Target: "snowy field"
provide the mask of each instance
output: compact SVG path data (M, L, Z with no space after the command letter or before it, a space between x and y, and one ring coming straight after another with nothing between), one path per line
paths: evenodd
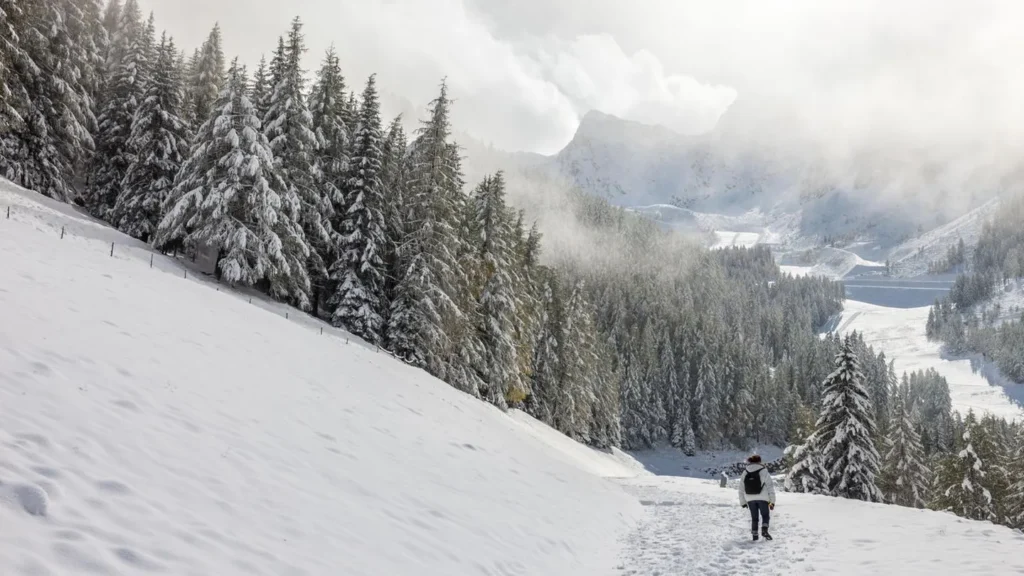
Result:
M13 206L10 220L0 213L0 513L0 573L4 576L105 574L288 575L503 575L514 576L748 574L984 574L1024 572L1023 537L1005 528L934 513L818 497L780 494L773 522L774 543L749 543L748 513L737 506L736 488L720 489L714 482L652 475L624 452L596 452L573 442L520 412L505 414L357 342L286 309L214 285L157 256L151 269L146 249L64 207L54 205L0 182L0 210ZM665 474L678 458L665 453L646 465ZM698 456L699 462L739 460L743 453Z
M867 343L885 351L888 358L895 360L895 367L898 373L934 368L949 381L953 408L962 411L973 409L978 412L986 412L1013 420L1024 415L1020 404L1024 401L1024 388L999 377L994 370L986 369L975 360L944 357L939 342L929 342L925 335L928 307L903 309L884 307L847 300L843 315L838 324L838 332L843 333L855 330L862 333Z
M742 247L749 248L758 244L761 236L759 233L749 232L719 231L714 231L717 241L712 247L712 249L720 249L732 247Z

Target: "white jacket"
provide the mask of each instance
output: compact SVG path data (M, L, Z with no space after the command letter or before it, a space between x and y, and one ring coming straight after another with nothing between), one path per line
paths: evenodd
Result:
M744 474L740 476L738 489L740 504L744 505L751 501L766 501L774 505L776 495L773 481L771 475L763 464L749 464L746 468ZM762 490L760 494L752 495L745 494L744 483L744 478L747 472L759 472L760 477L762 484Z

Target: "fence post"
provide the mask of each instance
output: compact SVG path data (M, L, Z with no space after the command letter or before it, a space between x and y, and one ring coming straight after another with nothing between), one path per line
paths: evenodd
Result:
M184 269L184 278L187 279L187 269L188 268Z
M11 209L11 208L9 205L7 208L7 219L10 219Z
M63 239L65 235L65 226L62 226L61 233L61 237L59 238Z
M111 246L110 256L112 257L114 252L114 244L112 241Z
M154 254L151 254L150 268L153 268L154 262Z
M289 314L286 310L286 315L285 313L286 319L289 319Z
M250 304L252 304L252 299L253 298L249 297L248 302Z

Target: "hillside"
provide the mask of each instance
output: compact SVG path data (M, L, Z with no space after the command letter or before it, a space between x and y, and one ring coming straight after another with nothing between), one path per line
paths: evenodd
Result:
M581 446L520 412L505 414L340 333L278 305L227 290L169 260L150 251L62 206L0 181L0 209L12 208L9 219L0 216L0 305L6 311L0 331L0 562L4 574L77 574L540 575L879 573L988 573L1024 570L1018 551L1024 537L1007 529L945 514L811 496L781 494L773 525L776 542L760 544L753 564L747 513L736 506L736 493L702 480L652 476L622 452L603 453Z
M962 239L967 246L976 245L983 226L998 210L1000 203L998 199L993 199L980 207L946 224L906 241L892 250L889 257L893 264L894 275L902 277L911 277L927 274L929 265L946 257L948 250L956 245Z
M338 333L320 335L319 327L267 302L265 311L248 303L247 296L220 291L158 255L152 270L148 254L120 236L80 218L67 206L44 204L7 186L0 194L0 207L13 205L11 219L0 219L0 307L5 311L0 334L0 565L2 574L350 574L601 574L614 564L618 538L639 515L640 505L602 477L640 474L612 457L574 443L522 415L508 415ZM109 238L117 243L111 258Z

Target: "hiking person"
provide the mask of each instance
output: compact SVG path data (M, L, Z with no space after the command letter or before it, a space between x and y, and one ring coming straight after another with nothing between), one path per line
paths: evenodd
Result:
M741 507L748 508L751 514L752 539L756 542L759 538L758 530L759 516L761 520L761 535L767 540L773 540L769 532L770 511L774 509L775 501L775 490L772 478L766 467L762 465L760 455L754 454L747 459L748 465L743 476L743 480L739 485L739 495Z

